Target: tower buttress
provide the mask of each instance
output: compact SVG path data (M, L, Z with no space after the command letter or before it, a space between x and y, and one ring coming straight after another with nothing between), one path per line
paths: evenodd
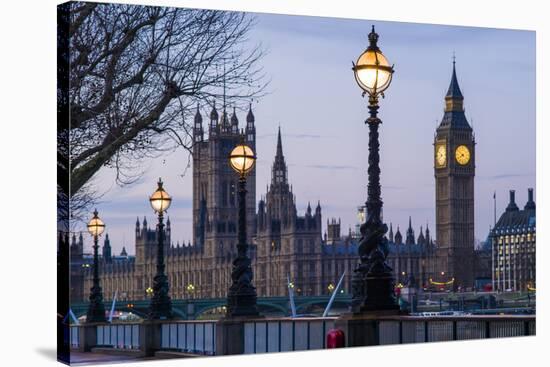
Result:
M256 133L255 128L255 118L252 112L251 103L249 106L249 110L246 119L246 123L247 121L245 133L246 133L246 141L250 144L254 146L255 146L255 137Z
M219 130L218 120L219 116L217 111L216 108L215 102L214 101L213 106L210 115L209 135L209 139L212 139L218 136Z
M193 131L194 141L196 143L202 142L204 137L204 132L202 124L203 121L202 116L199 109L199 105L197 103L196 115L195 113L194 122L194 127Z
M135 231L136 239L140 237L140 226L139 217L137 217L136 222Z
M236 109L237 108L233 107L233 112L231 118L231 133L234 134L238 134L239 132L239 128L238 126L239 122L236 113Z

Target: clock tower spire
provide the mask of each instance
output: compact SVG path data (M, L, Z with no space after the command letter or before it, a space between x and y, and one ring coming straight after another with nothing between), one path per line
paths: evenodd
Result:
M472 129L465 116L463 104L464 99L458 81L456 70L456 63L453 56L453 66L451 80L445 99L445 108L443 117L436 131L434 142L434 165L436 204L436 226L437 254L434 266L435 275L443 273L450 278L455 278L454 287L468 288L473 286L474 280L473 268L474 244L474 188L475 166L475 142Z

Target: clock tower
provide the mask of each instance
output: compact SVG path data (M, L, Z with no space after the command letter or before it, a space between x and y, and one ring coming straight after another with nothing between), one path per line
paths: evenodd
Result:
M444 116L436 131L434 142L434 165L435 177L437 254L434 266L434 280L447 282L454 278L454 287L470 288L474 285L473 263L474 251L474 187L475 165L475 141L472 129L465 116L463 105L463 97L456 76L455 62L453 59L453 69L451 81L445 100Z

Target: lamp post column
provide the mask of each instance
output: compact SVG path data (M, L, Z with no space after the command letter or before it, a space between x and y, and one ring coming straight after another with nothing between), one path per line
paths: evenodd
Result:
M99 272L98 239L98 235L94 235L93 256L93 284L91 289L91 293L89 297L89 307L87 313L87 322L106 322L105 312L105 308L103 303L103 299L102 290L100 285Z
M173 317L172 313L171 300L168 293L169 289L168 280L165 274L164 251L164 233L163 212L159 210L158 217L158 233L157 231L158 238L157 261L157 272L154 278L153 289L153 296L151 302L149 317L151 319L169 319Z
M237 258L233 261L232 278L232 284L229 289L227 301L227 314L229 317L242 316L259 316L257 305L257 296L255 287L252 285L253 273L251 265L251 260L248 256L247 232L246 227L246 178L245 174L241 174L239 180L239 206L238 231Z
M354 313L360 313L372 311L395 311L399 309L394 292L394 282L392 274L392 268L385 262L389 251L385 234L388 228L382 221L381 215L383 203L381 197L380 175L379 136L378 129L382 121L378 118L379 96L388 88L392 78L393 68L381 51L377 44L378 36L373 27L369 37L369 46L360 56L352 68L355 74L356 81L363 90L363 95L368 94L368 107L370 116L365 122L369 125L368 156L368 194L366 204L366 221L360 227L361 236L358 249L359 261L352 278L352 309Z

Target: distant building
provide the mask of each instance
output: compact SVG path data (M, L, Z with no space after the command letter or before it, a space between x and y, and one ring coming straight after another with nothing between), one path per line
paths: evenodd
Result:
M474 286L476 290L492 290L492 243L491 234L489 233L486 240L480 243L480 246L474 250L474 266L475 284Z
M515 202L515 191L511 189L509 203L505 211L500 217L490 234L492 245L492 279L493 289L497 291L523 291L536 288L536 207L533 197L533 189L529 188L528 193L528 200L522 211Z
M427 224L425 232L421 226L417 239L412 226L412 218L409 218L409 224L407 229L405 243L398 226L394 235L392 223L387 234L388 242L388 252L387 263L392 268L396 285L400 284L407 285L412 281L415 287L430 287L430 279L434 278L434 261L436 253L436 247ZM361 233L351 233L344 237L339 236L340 223L333 219L332 221L327 223L327 233L323 244L322 259L322 275L324 287L322 293L328 293L326 287L330 284L335 285L341 275L346 272L344 291L349 291L351 287L351 278L358 261L358 239ZM358 207L358 220L365 220L364 207ZM360 221L355 227L359 228L362 223Z

